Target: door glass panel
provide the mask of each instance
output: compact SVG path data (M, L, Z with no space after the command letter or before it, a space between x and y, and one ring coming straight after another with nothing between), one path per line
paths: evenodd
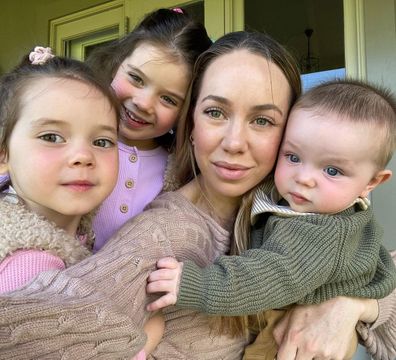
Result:
M245 18L245 29L266 32L288 48L298 62L302 74L313 74L302 78L309 79L310 86L319 80L345 76L344 43L343 0L308 0L304 1L286 0L275 1L251 0L245 0L244 4Z
M111 41L117 39L119 35L119 31L118 27L113 27L108 29L96 32L67 41L65 45L66 56L76 59L85 60L94 48L106 44Z

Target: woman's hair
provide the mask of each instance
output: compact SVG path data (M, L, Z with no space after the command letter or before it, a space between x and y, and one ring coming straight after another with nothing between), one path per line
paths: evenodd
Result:
M395 150L396 142L396 99L389 89L365 82L351 79L339 79L326 82L311 89L302 95L292 109L304 109L320 113L331 113L337 115L339 120L359 123L366 126L373 128L375 132L375 139L377 146L377 151L373 153L376 164L379 169L384 169L391 159Z
M50 78L76 80L96 89L108 99L117 116L117 122L119 118L119 104L117 99L110 88L96 77L90 68L80 61L61 57L53 57L40 64L34 65L29 59L29 55L25 55L20 64L11 71L0 78L0 154L8 156L8 147L10 138L13 130L20 116L24 96L32 84L45 78ZM5 178L0 185L0 191L9 185L9 179Z
M193 79L187 97L190 97L190 105L186 104L179 121L176 146L177 182L182 186L192 180L200 171L196 163L190 138L194 125L193 115L204 74L209 65L221 56L240 50L246 50L254 54L261 56L279 67L290 85L290 106L292 106L301 93L301 81L297 63L288 51L275 40L265 33L240 31L227 34L220 38L206 51L200 55L194 68ZM239 254L249 246L250 222L250 215L253 196L255 188L244 194L234 227L234 240L232 247L231 254ZM215 331L236 335L244 334L248 320L246 316L240 317L214 317L213 324ZM289 89L285 89L286 95Z
M119 67L126 58L130 56L137 47L141 44L150 44L159 48L169 57L169 61L173 61L182 63L192 70L194 64L198 56L209 47L212 43L203 25L192 18L183 10L159 9L146 15L142 21L129 33L123 37L104 46L96 49L92 53L87 60L88 65L92 67L94 71L103 76L105 81L110 85ZM159 144L164 146L170 148L174 140L175 135L166 134L156 139Z

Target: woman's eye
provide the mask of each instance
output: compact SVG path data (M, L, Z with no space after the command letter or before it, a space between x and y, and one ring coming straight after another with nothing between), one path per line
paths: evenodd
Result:
M262 117L258 117L260 118L255 119L255 123L260 126L266 126L272 123L269 120L269 119Z
M325 173L328 175L333 177L338 175L342 175L342 173L337 169L333 167L328 167L324 169Z
M217 109L208 109L204 112L207 114L212 118L217 119L219 119L223 117L223 114L221 110Z
M296 163L300 162L300 160L298 156L294 154L287 154L286 156L288 160L292 163Z
M62 136L55 134L51 133L47 133L49 134L46 134L39 136L39 139L43 140L43 141L55 143L60 143L65 142L64 138Z
M162 96L162 99L167 103L174 106L177 106L177 102L175 100L168 96Z
M93 142L94 146L106 148L109 148L114 146L114 142L108 139L98 139Z

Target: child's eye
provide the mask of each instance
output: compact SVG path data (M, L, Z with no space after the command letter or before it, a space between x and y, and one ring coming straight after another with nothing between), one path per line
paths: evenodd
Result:
M143 81L143 79L139 76L135 74L131 73L129 73L130 78L132 79L135 84L140 85L140 86L144 84Z
M216 119L220 119L224 117L223 113L220 109L216 108L210 108L206 110L203 112L211 117L211 118Z
M177 102L175 100L168 96L165 95L161 97L165 102L171 105L176 106L177 106Z
M93 142L93 145L98 147L109 148L114 146L114 142L108 139L98 139Z
M43 141L55 143L60 143L65 142L65 140L62 136L52 133L47 133L49 134L44 134L40 136L39 135L39 139L43 140Z
M296 163L300 162L300 160L298 156L294 154L286 154L286 156L289 162L290 161L292 163Z
M326 167L324 170L326 174L332 177L339 175L343 175L341 171L334 167L328 166L330 167Z

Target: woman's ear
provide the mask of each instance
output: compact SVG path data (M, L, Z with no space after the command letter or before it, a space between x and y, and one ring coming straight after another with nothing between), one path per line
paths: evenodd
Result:
M0 174L6 174L8 171L8 162L7 155L5 150L1 150L0 153Z
M363 192L362 191L361 197L367 197L369 193L373 190L379 185L389 180L392 176L392 171L388 169L384 169L376 173L374 177L372 179L367 185Z

